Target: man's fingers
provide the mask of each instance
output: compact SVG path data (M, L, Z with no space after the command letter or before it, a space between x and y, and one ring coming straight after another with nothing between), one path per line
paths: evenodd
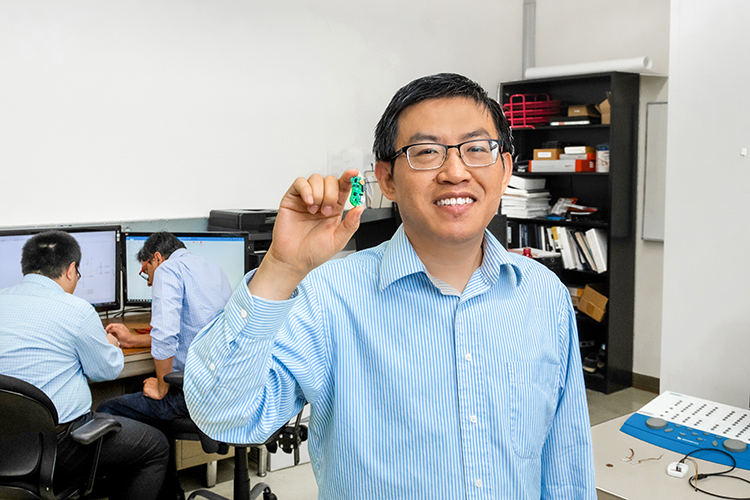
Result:
M324 194L321 205L321 213L326 216L331 214L339 201L339 180L331 175L324 178Z
M359 227L361 216L365 208L361 206L353 209L348 212L336 231L336 238L342 248L351 238Z

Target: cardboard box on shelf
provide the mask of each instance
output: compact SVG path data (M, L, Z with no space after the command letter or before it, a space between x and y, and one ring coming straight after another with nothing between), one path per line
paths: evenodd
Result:
M554 160L558 159L563 150L559 148L550 148L548 149L534 149L534 155L533 160Z
M584 289L583 293L580 298L577 308L580 311L588 315L598 322L602 320L606 310L606 305L609 299L590 286L588 284Z
M611 120L611 110L609 98L596 105L596 109L600 112L601 116L601 124L610 124Z
M593 104L582 104L580 105L573 105L568 107L568 117L578 116L599 117L600 113Z
M574 307L577 307L579 303L585 287L575 286L571 286L567 286L567 287L570 294L572 303Z

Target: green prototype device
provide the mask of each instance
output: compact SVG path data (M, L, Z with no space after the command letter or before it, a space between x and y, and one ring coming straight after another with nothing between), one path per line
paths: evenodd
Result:
M363 204L365 199L365 194L364 189L365 183L363 178L359 176L351 177L351 183L352 187L350 196L349 201L353 207L357 207Z

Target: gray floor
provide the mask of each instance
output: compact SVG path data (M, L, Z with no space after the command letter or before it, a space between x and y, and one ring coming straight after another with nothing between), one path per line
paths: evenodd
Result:
M264 479L255 475L251 475L251 486L261 481L269 485L280 500L317 500L317 489L310 463L269 473ZM652 393L632 388L607 395L592 391L587 391L590 418L593 426L637 410L657 396ZM232 459L220 461L218 465L218 484L209 491L231 498L233 485L232 477L233 473ZM191 492L195 489L201 488L205 469L201 467L196 467L181 472L181 481L186 492Z

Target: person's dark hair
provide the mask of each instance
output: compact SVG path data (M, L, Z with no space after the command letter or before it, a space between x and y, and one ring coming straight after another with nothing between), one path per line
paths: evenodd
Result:
M137 260L142 263L148 261L158 251L164 259L168 259L173 252L181 248L186 248L183 242L171 233L163 231L152 234L147 240L137 254Z
M80 264L81 258L80 246L73 236L63 231L52 230L36 234L25 243L22 249L21 267L23 275L32 274L39 274L54 280L61 277L71 263L75 263L77 269Z
M373 151L376 161L385 161L393 163L393 156L395 152L395 145L398 134L398 124L401 113L409 107L427 99L461 97L470 98L489 111L495 124L501 145L501 152L507 152L513 155L512 135L500 104L489 96L485 90L477 83L461 75L450 73L442 73L416 79L398 90L387 107L376 127Z

